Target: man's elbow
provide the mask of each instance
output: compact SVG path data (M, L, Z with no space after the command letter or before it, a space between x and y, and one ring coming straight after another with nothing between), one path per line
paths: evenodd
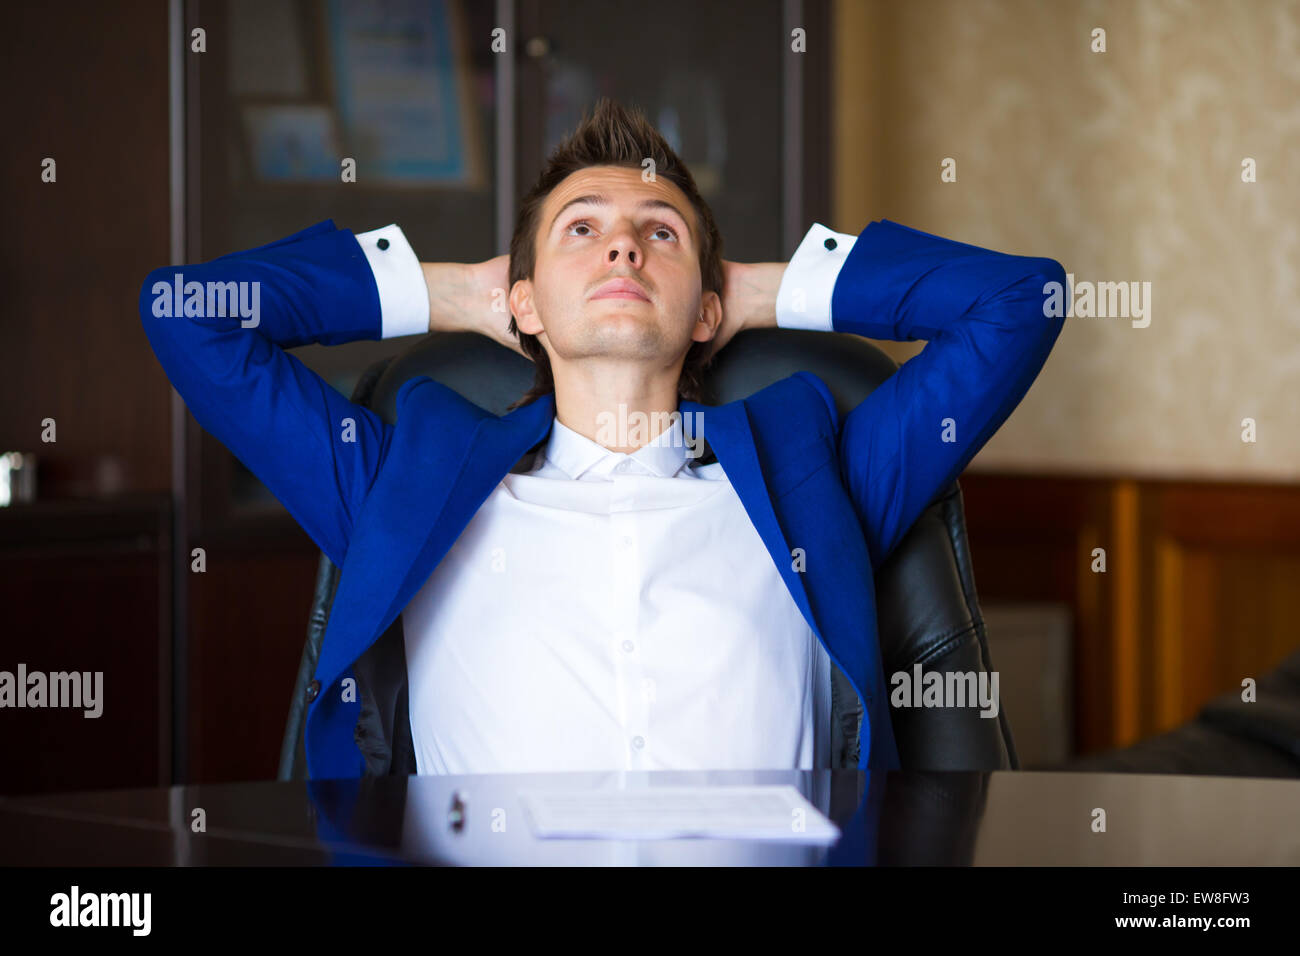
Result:
M138 307L142 322L147 329L156 325L155 319L172 316L174 312L175 290L174 286L176 269L172 267L163 267L152 270L144 280L139 294Z
M1042 307L1039 314L1044 317L1058 320L1055 324L1058 332L1068 310L1070 293L1066 270L1057 260L1044 257L1034 257L1032 261L1036 264L1034 283L1039 301Z
M1037 350L1040 365L1050 352L1062 331L1069 306L1070 293L1066 270L1057 260L1037 256L1034 260L1036 267L1029 294L1030 301L1025 310L1027 323L1037 334Z
M1070 293L1065 269L1057 260L1044 257L1019 257L1016 270L1000 296L1004 321L1015 328L1018 336L1023 333L1035 338L1040 336L1046 345L1053 343L1061 331L1068 310Z

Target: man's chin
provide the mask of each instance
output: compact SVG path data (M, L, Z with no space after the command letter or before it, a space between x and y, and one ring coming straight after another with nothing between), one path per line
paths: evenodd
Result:
M653 337L663 338L663 324L661 318L648 303L637 300L627 302L628 307L624 307L622 303L614 308L597 308L588 313L587 320L588 331L593 335L602 336L613 334L633 338Z
M567 339L574 347L568 350L571 356L581 355L593 358L599 357L640 361L659 357L671 350L668 344L668 338L659 325L643 316L640 321L631 320L630 316L592 316L580 336Z

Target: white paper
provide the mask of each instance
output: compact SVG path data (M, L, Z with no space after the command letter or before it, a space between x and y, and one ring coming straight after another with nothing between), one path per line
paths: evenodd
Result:
M768 840L802 843L833 843L841 836L838 828L790 784L759 786L700 786L658 787L630 790L520 790L519 797L536 838L657 839L698 838Z

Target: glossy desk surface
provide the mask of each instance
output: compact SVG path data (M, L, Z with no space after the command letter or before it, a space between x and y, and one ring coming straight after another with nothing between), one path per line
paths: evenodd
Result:
M261 782L0 798L0 865L267 865L439 863L465 865L875 865L880 864L1160 866L1207 865L1300 865L1300 780L1196 776L1022 772L978 773L869 773L858 771L712 771L708 772L631 772L402 777L302 782ZM658 840L535 839L522 812L517 791L544 787L634 789L701 784L716 785L791 784L843 830L839 841L831 846L751 840L682 839ZM447 822L453 790L464 796L465 823L458 833ZM1097 810L1105 810L1105 832L1096 832ZM192 832L201 809L207 832Z

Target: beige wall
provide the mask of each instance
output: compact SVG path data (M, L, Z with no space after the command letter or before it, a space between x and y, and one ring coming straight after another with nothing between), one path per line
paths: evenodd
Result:
M1150 326L1136 329L1129 318L1070 317L1042 374L1015 413L975 460L972 468L1154 476L1294 480L1300 472L1300 3L1277 0L1078 0L910 0L906 3L836 0L834 228L852 232L879 217L1004 252L1055 257L1079 281L1151 282ZM940 182L942 158L957 159L957 182ZM1094 27L1106 29L1107 53L1089 51ZM1257 443L1241 442L1241 420L1257 421ZM1257 161L1257 183L1240 181L1245 156ZM900 359L915 353L919 343L898 349Z

